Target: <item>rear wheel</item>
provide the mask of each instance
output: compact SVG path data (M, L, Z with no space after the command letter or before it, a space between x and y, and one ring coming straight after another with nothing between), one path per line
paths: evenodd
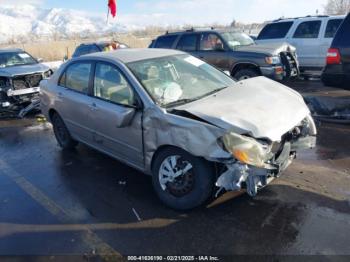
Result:
M185 210L192 209L203 204L211 196L213 191L215 174L213 169L209 162L201 158L192 155L180 149L170 147L158 153L153 164L153 185L156 192L162 202L172 208L180 210Z
M236 80L240 81L255 77L259 76L259 73L252 69L240 69L240 70L236 72L233 76Z
M63 149L72 149L76 147L78 143L78 142L73 139L72 138L64 122L60 116L56 113L54 113L52 117L52 123L55 136L58 143Z

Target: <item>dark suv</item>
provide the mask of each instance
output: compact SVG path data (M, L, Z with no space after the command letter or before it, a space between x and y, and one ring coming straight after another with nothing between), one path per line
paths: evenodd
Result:
M289 78L298 76L299 73L298 64L295 53L295 48L287 44L255 44L254 40L247 35L241 32L229 30L217 30L212 28L208 30L196 29L192 29L181 32L167 33L154 40L149 48L157 48L178 49L189 53L213 65L222 70L227 72L237 80L241 80L262 75L277 80L284 80Z
M322 81L325 85L332 86L342 86L347 89L350 89L350 12L347 18L343 22L337 32L335 36L331 46L328 51L327 56L327 64L323 72L322 77Z
M115 45L115 43L118 47L112 49L121 49L128 48L128 46L124 44L114 41L104 41L106 42L88 43L84 43L78 46L72 56L72 58L80 57L80 56L92 53L101 52L103 51L110 46Z

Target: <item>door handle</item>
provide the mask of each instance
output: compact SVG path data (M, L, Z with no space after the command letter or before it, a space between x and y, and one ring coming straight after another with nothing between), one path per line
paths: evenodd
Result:
M96 103L92 103L89 107L90 107L91 111L95 111L98 110Z

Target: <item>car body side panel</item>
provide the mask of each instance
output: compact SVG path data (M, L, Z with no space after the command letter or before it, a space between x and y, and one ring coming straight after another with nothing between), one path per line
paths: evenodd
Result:
M135 111L135 109L118 105L92 97L95 107L91 111L91 122L94 123L93 140L94 144L98 147L119 159L124 159L132 165L140 168L144 167L143 155L142 126L142 112L138 111L134 113L130 124L124 127L120 127L120 117L127 111Z
M146 173L151 174L151 166L153 157L158 148L165 146L172 146L180 148L196 156L204 158L211 161L217 161L220 159L232 159L232 155L225 151L218 143L218 139L227 133L224 129L202 122L168 113L155 107L144 110L143 128L144 126L144 144L146 168ZM205 143L202 141L208 141Z

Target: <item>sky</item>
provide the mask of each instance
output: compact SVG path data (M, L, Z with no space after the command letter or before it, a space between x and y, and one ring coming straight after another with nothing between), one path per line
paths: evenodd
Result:
M258 22L258 23L283 17L291 17L311 15L315 15L317 9L321 15L327 0L117 0L118 6L118 15L117 19L122 23L127 23L164 26L171 25L198 24L210 24L214 23L227 24L234 20L245 23ZM107 0L0 0L0 4L22 5L23 4L34 4L46 8L65 8L78 10L101 15L107 13Z

